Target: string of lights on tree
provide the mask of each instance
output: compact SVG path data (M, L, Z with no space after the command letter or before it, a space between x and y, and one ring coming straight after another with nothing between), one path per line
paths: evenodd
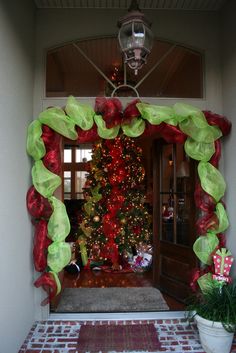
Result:
M150 224L150 217L143 203L143 198L142 185L145 175L145 171L142 164L142 151L129 136L122 135L112 140L102 140L94 145L93 150L91 166L91 170L87 178L85 191L84 193L86 201L84 208L84 217L80 227L86 239L86 246L92 260L108 260L116 267L119 263L119 257L125 251L132 252L132 248L137 246L142 243L148 243L151 237Z

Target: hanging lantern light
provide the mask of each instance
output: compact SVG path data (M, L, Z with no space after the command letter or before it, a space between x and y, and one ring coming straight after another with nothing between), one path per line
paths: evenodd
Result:
M132 0L131 4L128 10L128 14L120 19L118 22L118 27L120 28L118 36L119 42L120 47L123 54L125 63L127 63L129 67L135 71L135 74L137 74L139 69L146 63L147 57L151 51L153 39L153 35L150 27L151 25L140 10L138 4L136 0Z

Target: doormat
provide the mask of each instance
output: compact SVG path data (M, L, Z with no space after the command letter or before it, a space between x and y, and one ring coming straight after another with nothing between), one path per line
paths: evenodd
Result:
M104 353L113 352L136 352L140 351L145 352L157 352L162 347L157 337L157 333L154 324L139 324L117 325L83 325L80 330L77 349L81 353L96 353L100 352Z
M170 310L159 290L152 287L138 287L128 288L112 287L110 288L65 288L61 294L60 302L54 311L60 313L82 313L101 312L137 312L160 311Z

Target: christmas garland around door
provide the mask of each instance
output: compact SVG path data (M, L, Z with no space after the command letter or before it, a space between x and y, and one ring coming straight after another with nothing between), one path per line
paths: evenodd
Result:
M134 138L140 136L150 136L158 133L166 142L184 144L185 151L188 156L198 161L198 171L199 181L196 186L195 193L195 204L201 211L201 215L196 224L196 230L198 237L195 242L193 248L196 255L205 266L203 270L196 271L193 286L197 280L200 287L204 287L206 281L212 281L213 256L225 246L224 232L230 226L222 198L225 192L226 186L223 176L218 169L218 165L221 154L221 137L230 133L231 123L224 117L207 111L203 112L196 107L177 102L173 107L150 105L137 100L130 102L123 111L121 103L117 98L96 98L94 110L91 106L79 103L74 97L70 96L64 109L57 107L51 107L40 113L38 119L33 121L28 128L27 151L34 161L32 169L32 184L27 194L27 208L32 217L35 228L33 252L35 270L42 273L34 284L37 288L41 286L49 295L41 304L46 304L61 291L61 285L57 274L70 262L71 256L70 245L65 240L70 231L70 224L64 203L54 196L54 192L61 185L60 168L60 136L80 142L96 142L99 138L108 139L115 139L121 131L124 135Z

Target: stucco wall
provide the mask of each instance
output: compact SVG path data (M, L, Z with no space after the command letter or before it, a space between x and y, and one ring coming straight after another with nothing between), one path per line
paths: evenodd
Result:
M236 4L235 0L228 1L227 5L222 12L221 23L222 32L221 35L222 44L221 48L222 64L222 77L223 99L223 114L232 121L232 131L229 137L225 138L224 143L224 173L228 188L227 187L226 200L227 208L230 220L230 227L227 233L227 244L236 259L236 232L235 213L236 191L236 179L235 175L236 171L235 165L236 145L235 139L236 127L236 52L236 24L235 20L236 12ZM236 276L236 267L234 264L234 272Z
M1 45L0 56L0 126L0 164L1 168L0 179L0 193L1 197L0 208L0 284L1 288L0 301L0 353L17 353L34 320L34 302L32 281L33 277L31 253L32 243L31 224L25 206L25 197L30 181L30 162L25 152L26 132L28 124L32 118L33 95L32 97L33 83L34 19L34 9L32 0L23 0L19 2L11 1L0 1L0 41Z

